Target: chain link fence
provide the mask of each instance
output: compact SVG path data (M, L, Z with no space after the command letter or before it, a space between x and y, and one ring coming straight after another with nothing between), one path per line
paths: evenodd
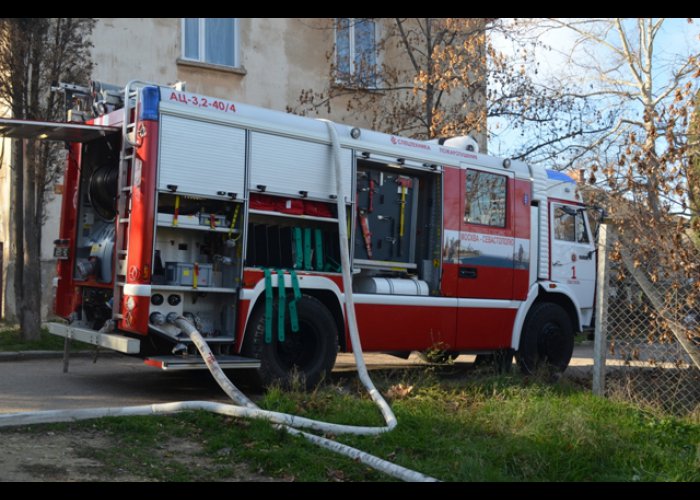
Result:
M612 398L624 399L646 406L651 406L679 415L700 414L700 303L697 288L692 284L695 278L684 276L676 270L669 270L668 261L664 262L657 255L645 253L643 257L635 251L636 236L629 231L618 231L611 224L601 227L598 267L598 288L599 300L596 315L596 349L594 373L594 391Z

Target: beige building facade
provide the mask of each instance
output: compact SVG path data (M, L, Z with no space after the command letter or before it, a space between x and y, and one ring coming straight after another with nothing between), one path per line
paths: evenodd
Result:
M185 83L188 91L283 111L301 109L300 97L305 90L324 91L344 85L343 78L358 76L360 81L371 81L370 86L374 84L375 74L361 75L370 66L396 61L401 64L401 58L389 48L380 53L378 46L386 28L381 20L349 20L273 18L242 19L184 18L99 18L92 35L93 80L122 86L134 79L161 84ZM10 222L11 212L9 204L10 156L9 140L3 140L0 174L0 241L3 245L2 287L3 295L1 317L12 320L14 309L12 294L12 264L10 260ZM53 241L57 237L61 204L60 185L51 191L42 238L43 316L50 314L52 289L51 283L54 272ZM366 127L372 125L342 105L333 105L329 114L326 107L320 107L318 116Z

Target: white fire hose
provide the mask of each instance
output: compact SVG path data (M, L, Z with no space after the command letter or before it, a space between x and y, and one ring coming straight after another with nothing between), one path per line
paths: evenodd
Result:
M348 243L346 208L342 193L342 181L339 144L336 130L332 122L323 119L327 124L332 143L336 177L337 199L342 272L348 327L359 378L380 410L386 423L384 427L355 426L329 423L293 415L261 409L239 390L223 372L205 340L192 324L185 318L172 315L167 319L187 334L199 351L213 377L228 396L234 401L235 405L203 401L188 401L125 407L41 411L6 414L0 414L0 427L45 423L66 422L115 416L162 415L194 410L203 410L234 417L261 419L278 425L291 434L300 435L319 446L349 457L382 472L405 481L437 481L434 478L392 463L357 449L332 440L299 430L299 428L334 434L377 435L391 430L398 424L395 415L370 378L365 364L358 331L353 298Z

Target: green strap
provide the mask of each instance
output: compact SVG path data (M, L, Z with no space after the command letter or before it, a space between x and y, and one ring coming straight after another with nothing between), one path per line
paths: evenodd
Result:
M311 228L304 228L304 270L312 270L312 257Z
M315 242L315 257L316 265L315 269L318 271L323 271L324 264L323 253L323 234L321 228L317 228L314 230Z
M297 276L295 271L291 269L290 274L294 295L294 299L289 302L290 318L291 328L292 332L298 332L299 330L298 314L297 311L296 302L302 297L300 288Z
M277 270L278 282L278 342L285 342L285 322L286 296L285 289L284 270L279 269Z
M333 272L341 272L342 269L340 265L335 260L328 256L324 267L324 271Z
M272 339L272 328L273 296L273 290L270 270L264 267L265 285L265 295L266 299L265 306L265 343L271 343Z
M298 227L293 227L293 236L295 251L295 260L294 269L301 269L303 265L303 252L302 233L302 229Z
M295 271L291 269L290 273L294 295L294 298L297 300L302 298L302 295L297 275Z

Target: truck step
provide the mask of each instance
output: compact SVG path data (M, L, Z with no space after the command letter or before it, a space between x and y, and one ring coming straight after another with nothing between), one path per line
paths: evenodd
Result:
M163 356L153 356L145 359L144 364L165 370L197 370L206 369L206 365L202 358L198 356L184 356L167 355ZM222 369L241 369L258 368L261 362L257 359L234 355L222 355L215 357Z
M229 336L223 336L219 337L204 337L204 340L209 344L231 344L235 343L235 337ZM178 342L188 345L193 343L191 339L187 338L178 338Z

